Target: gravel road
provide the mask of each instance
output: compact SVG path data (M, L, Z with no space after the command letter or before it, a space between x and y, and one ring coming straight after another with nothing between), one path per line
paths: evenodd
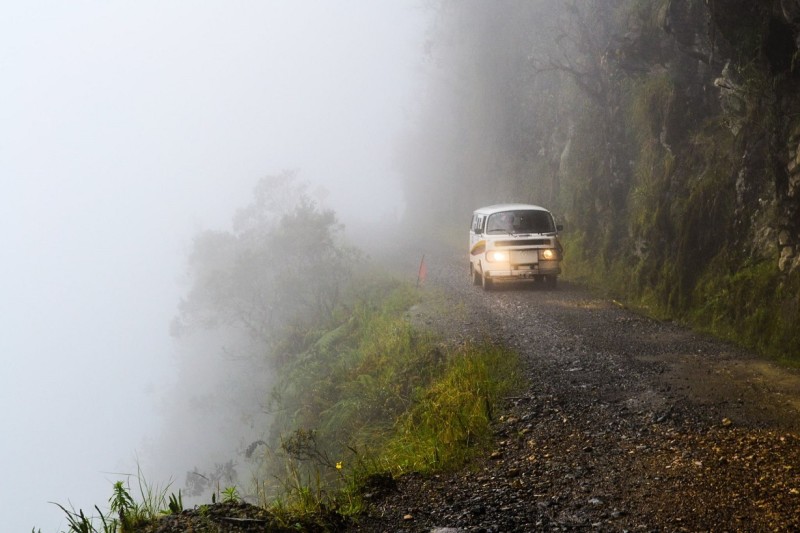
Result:
M496 425L496 448L462 472L430 477L412 475L399 479L396 490L373 501L369 512L352 531L389 532L644 531L800 531L800 371L782 368L733 346L673 324L651 320L563 281L556 290L516 286L487 292L469 282L465 260L456 256L427 259L427 288L444 291L449 314L417 307L412 318L444 334L452 343L489 338L518 350L525 362L528 390L507 401L506 412Z

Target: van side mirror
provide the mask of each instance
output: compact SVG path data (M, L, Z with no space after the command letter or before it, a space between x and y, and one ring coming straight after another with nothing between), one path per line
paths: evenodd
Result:
M474 233L477 235L481 235L483 233L483 229L482 228L478 228L474 230Z
M557 231L563 231L563 226L562 224L558 224L556 227Z

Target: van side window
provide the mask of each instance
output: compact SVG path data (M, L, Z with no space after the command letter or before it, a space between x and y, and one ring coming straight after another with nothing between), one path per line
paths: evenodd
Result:
M484 219L484 215L475 215L473 218L472 229L473 231L478 232L480 231L483 226Z

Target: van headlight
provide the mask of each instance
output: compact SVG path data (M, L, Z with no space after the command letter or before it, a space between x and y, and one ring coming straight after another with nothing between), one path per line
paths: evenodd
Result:
M486 253L486 257L487 261L492 262L507 262L509 259L509 253L502 251L493 250Z
M539 250L539 259L542 260L554 260L558 257L557 256L556 250L550 249L541 249L543 250Z

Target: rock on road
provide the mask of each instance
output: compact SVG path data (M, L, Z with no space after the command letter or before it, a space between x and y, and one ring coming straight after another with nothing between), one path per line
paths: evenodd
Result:
M465 260L456 254L427 259L427 287L443 290L451 312L445 316L419 307L412 318L430 326L452 342L489 339L518 350L527 370L527 391L507 400L506 412L497 423L495 449L461 472L427 477L411 475L398 479L397 490L372 501L368 513L351 531L424 532L627 531L800 531L800 372L778 366L734 346L676 325L649 319L565 282L555 290L514 286L487 292L470 284Z

